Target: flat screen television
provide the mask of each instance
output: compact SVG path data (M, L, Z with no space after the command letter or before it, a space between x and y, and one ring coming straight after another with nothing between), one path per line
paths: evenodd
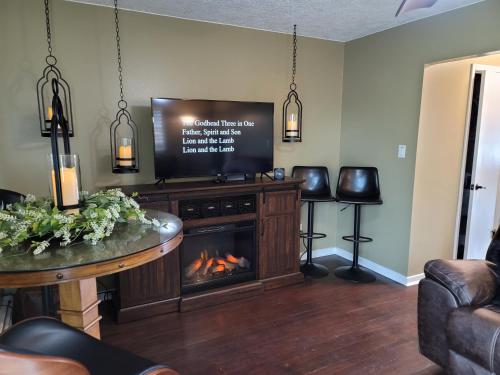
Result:
M175 99L151 98L154 135L155 173L156 179L161 179L185 177L245 174L253 174L273 170L274 103Z

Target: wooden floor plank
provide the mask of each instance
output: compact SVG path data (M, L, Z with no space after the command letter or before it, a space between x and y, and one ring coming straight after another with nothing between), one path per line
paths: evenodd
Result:
M403 287L380 276L374 284L357 285L335 278L332 272L326 279L308 280L304 284L271 291L256 297L185 313L166 315L140 321L117 325L108 319L102 325L102 336L104 341L160 363L166 363L184 375L235 374L279 375L284 374L403 374L436 375L441 374L441 370L419 354L416 324L416 309L417 287ZM319 260L332 270L346 262L337 257L329 256Z

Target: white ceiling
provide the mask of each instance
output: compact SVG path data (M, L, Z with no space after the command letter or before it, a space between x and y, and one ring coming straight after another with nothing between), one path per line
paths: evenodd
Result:
M355 39L417 20L476 3L485 0L439 0L431 9L419 9L403 14L395 19L395 14L402 0L118 0L119 7L123 9L174 17L250 28L285 33L291 33L296 22L298 35L344 42ZM114 0L68 0L77 2L107 6L112 6Z

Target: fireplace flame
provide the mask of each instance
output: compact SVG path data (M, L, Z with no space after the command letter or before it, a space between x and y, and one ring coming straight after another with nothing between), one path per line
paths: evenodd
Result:
M195 275L198 270L202 267L203 263L202 257L192 262L186 269L186 275L189 279L190 278Z
M209 269L213 266L214 262L214 258L209 258L205 263L205 265L203 269L203 275L207 275L209 271Z
M209 254L207 250L203 250L198 258L191 262L185 269L185 274L188 279L198 279L200 278L207 279L213 276L228 274L250 268L250 263L245 257L237 257L227 252L224 257L219 256L209 257Z

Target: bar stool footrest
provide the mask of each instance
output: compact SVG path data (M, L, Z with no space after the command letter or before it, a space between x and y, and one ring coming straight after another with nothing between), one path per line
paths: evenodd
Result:
M307 232L301 232L300 234L300 238L309 239L319 239L326 238L327 236L327 235L323 233L320 233L314 232L310 237Z
M351 242L364 243L372 242L373 240L373 239L368 237L362 236L359 237L359 240L354 239L354 235L349 235L351 236L343 236L342 238L343 240Z

